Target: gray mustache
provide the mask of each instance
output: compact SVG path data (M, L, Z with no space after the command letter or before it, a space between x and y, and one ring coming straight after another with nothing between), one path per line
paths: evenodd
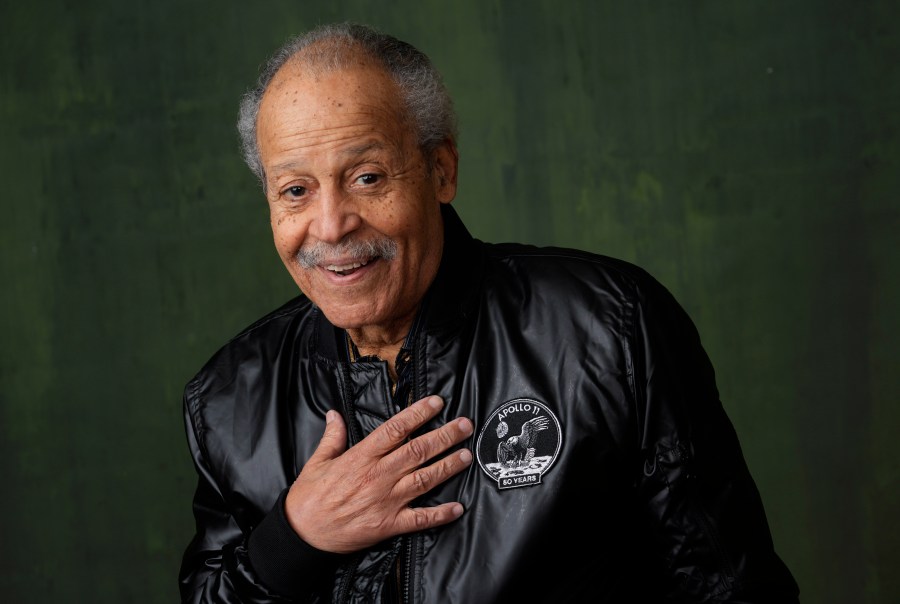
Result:
M397 245L392 239L385 237L380 237L373 239L361 241L351 239L335 244L330 244L323 242L318 242L308 247L301 248L295 255L296 260L301 267L307 269L312 268L331 258L353 259L361 261L378 256L390 261L397 255Z

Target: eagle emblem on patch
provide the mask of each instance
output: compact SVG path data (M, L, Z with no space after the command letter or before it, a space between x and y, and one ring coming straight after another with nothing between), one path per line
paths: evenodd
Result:
M555 415L546 405L530 398L517 398L504 403L497 408L481 429L476 446L476 455L480 466L485 473L498 483L499 490L540 484L542 475L547 472L556 460L562 441L560 425Z

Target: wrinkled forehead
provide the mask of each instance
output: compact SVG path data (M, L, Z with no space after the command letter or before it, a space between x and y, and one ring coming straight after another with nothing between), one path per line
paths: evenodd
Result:
M336 45L326 40L317 42L294 54L275 74L266 89L261 102L257 125L276 114L315 117L317 121L323 120L324 114L335 115L360 113L377 114L381 120L386 120L405 129L415 130L398 83L379 61L358 48L344 44Z
M321 71L308 69L302 62L293 65L287 64L280 69L267 88L261 103L259 121L270 119L277 114L305 115L310 117L317 116L321 119L324 114L378 114L381 118L396 122L406 122L406 115L398 88L389 75L375 65L367 63Z
M312 72L299 63L291 66L285 65L266 91L258 115L257 138L260 155L265 173L281 161L298 161L296 156L315 156L376 143L393 149L410 158L418 147L415 129L408 119L408 113L402 109L396 84L383 70L369 64L360 64L324 72Z

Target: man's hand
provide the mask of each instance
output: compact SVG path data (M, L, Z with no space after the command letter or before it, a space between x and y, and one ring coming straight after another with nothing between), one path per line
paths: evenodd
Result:
M285 509L289 523L303 540L321 550L340 553L357 551L393 536L450 523L464 512L460 502L449 502L433 507L409 508L408 503L468 467L472 461L471 451L463 449L425 466L428 461L469 437L474 429L470 419L460 418L407 442L409 435L436 415L443 405L441 397L433 396L421 399L388 420L356 445L347 450L345 424L339 414L332 410L326 416L326 428L320 443L293 484L286 498Z

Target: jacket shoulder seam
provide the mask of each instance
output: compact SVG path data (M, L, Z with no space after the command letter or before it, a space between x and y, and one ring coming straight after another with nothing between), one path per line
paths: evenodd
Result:
M291 315L297 314L301 310L300 306L304 301L311 305L313 304L304 296L298 296L289 301L281 307L252 323L230 338L225 344L231 343L246 336L270 323Z

